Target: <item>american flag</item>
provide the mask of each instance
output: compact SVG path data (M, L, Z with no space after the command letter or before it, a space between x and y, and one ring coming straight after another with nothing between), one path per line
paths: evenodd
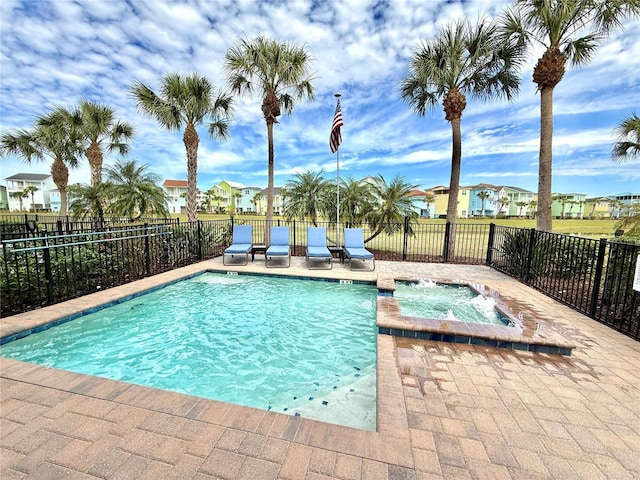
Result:
M340 105L340 100L338 99L332 125L329 143L332 153L335 153L338 149L342 141L341 132L341 128L343 125L343 119L341 110Z

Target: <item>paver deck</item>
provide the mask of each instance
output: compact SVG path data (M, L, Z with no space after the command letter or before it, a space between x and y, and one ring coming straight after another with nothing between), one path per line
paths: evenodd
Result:
M291 267L274 273L283 274L374 280L380 275L412 275L466 279L483 284L499 292L510 306L548 325L577 346L570 357L378 335L378 431L366 432L345 427L9 360L0 358L0 479L28 478L121 479L354 479L640 479L640 344L487 267L376 261L375 272L352 272L338 261L330 271L307 271L302 258L292 258ZM2 335L157 285L207 268L271 273L259 255L245 267L223 267L219 258L33 312L3 319L0 328Z

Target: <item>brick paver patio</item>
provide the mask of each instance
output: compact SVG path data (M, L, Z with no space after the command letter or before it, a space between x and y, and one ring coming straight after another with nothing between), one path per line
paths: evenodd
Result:
M570 357L378 335L378 432L370 432L43 367L0 358L0 478L105 479L340 479L640 479L640 343L604 326L485 266L376 262L376 272L351 272L337 261L332 270L308 272L302 258L293 258L290 269L268 269L270 273L374 280L379 273L473 280L496 290L515 312L534 317L578 346ZM244 267L223 267L220 258L44 309L1 320L0 334L31 326L176 278L210 268L267 272L261 255Z

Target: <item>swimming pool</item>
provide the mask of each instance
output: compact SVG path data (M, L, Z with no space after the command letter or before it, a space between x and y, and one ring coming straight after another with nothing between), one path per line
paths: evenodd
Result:
M247 275L228 275L208 272L164 287L49 329L0 346L0 355L20 360L189 394L371 430L375 430L376 404L376 332L375 323L376 287L371 285Z

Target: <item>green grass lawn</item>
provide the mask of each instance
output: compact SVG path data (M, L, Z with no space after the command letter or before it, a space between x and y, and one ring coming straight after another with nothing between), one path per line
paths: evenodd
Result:
M561 234L572 234L592 238L613 238L617 221L608 219L587 220L575 219L553 219L553 232ZM536 223L535 219L500 219L486 218L484 219L459 219L457 223L466 224L487 224L494 223L501 226L507 226L521 228L536 228ZM199 219L203 220L224 219L229 219L228 215L199 214ZM235 218L239 220L264 220L265 216L251 215L236 215ZM428 224L444 224L447 222L443 219L420 219L418 222ZM186 221L186 215L180 214L171 216L180 218L180 221ZM274 217L275 220L283 217Z
M613 238L616 227L617 221L609 219L586 220L574 219L553 219L553 232L561 234L572 234L590 238ZM501 226L506 226L522 228L535 228L537 222L533 219L501 219L485 218L483 219L459 219L457 223L466 224L485 224L494 223ZM229 219L229 214L221 215L215 214L199 213L199 220L210 220ZM265 216L255 215L236 215L235 218L240 221L245 220L264 220ZM419 222L426 224L443 224L447 222L443 219L420 219ZM186 214L172 214L171 218L179 218L180 222L186 222L187 219ZM38 217L51 216L58 216L54 214L39 213ZM283 217L274 217L275 220L279 219L283 219ZM0 221L4 215L0 214Z

